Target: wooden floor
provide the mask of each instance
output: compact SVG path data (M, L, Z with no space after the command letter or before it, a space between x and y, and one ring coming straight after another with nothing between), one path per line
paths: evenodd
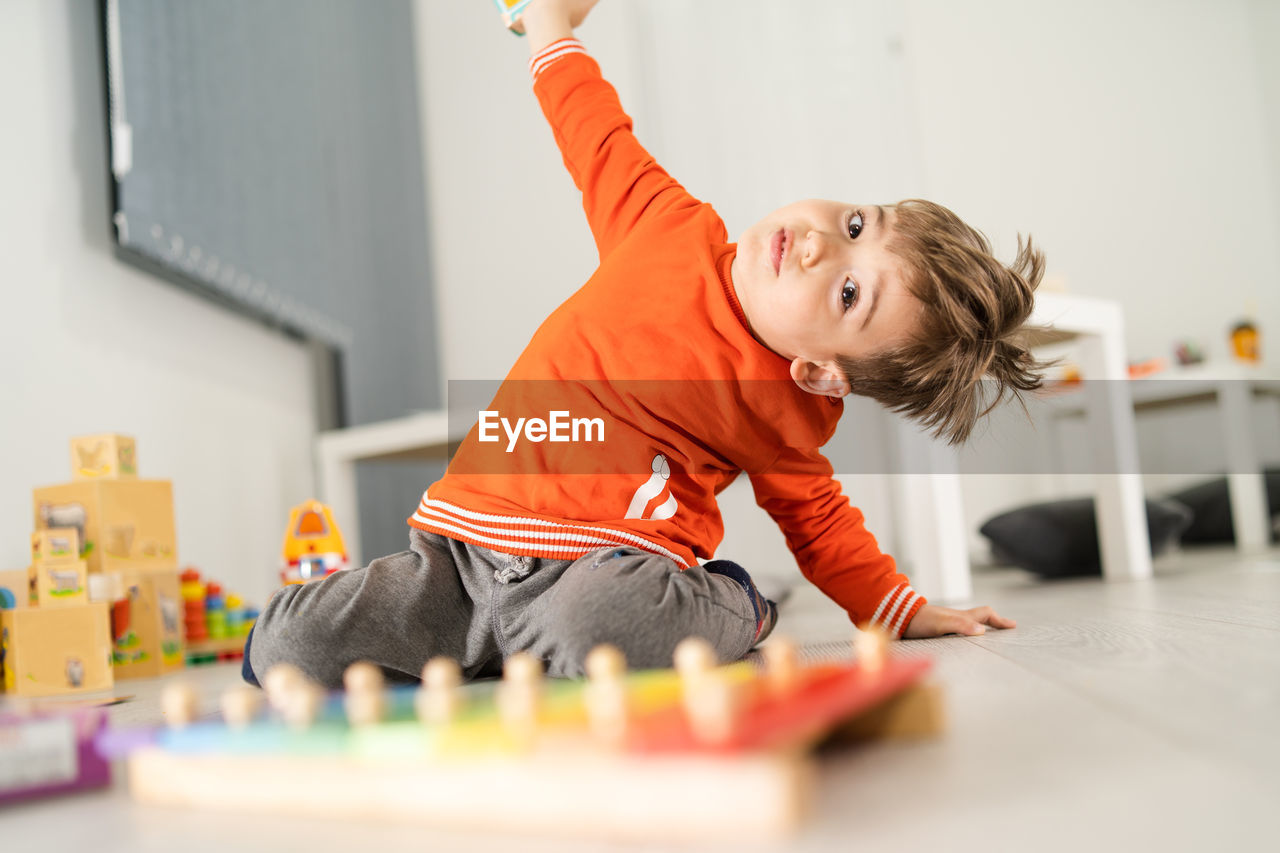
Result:
M1155 581L1108 584L1095 580L1043 584L1016 570L988 572L975 576L976 599L1018 620L1018 628L981 636L898 643L893 654L933 656L950 717L947 734L927 742L870 744L823 755L813 818L800 834L784 843L759 845L751 850L1160 850L1277 849L1276 803L1280 800L1280 552L1273 550L1250 558L1229 551L1189 552L1158 561ZM324 823L136 806L118 783L111 791L0 810L0 837L8 849L163 851L310 849L592 851L635 847L432 831L417 827ZM842 643L849 632L842 615L812 590L803 588L784 606L780 629L809 643ZM158 682L123 682L118 691L136 696L111 711L117 723L157 721ZM210 711L218 688L237 679L233 667L192 670L205 687ZM696 807L697 795L672 779L672 794ZM297 797L342 797L342 791L299 791Z

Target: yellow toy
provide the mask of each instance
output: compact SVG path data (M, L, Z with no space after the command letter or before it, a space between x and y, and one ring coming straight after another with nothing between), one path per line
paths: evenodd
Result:
M281 579L284 584L300 584L319 579L348 567L348 559L343 538L329 507L315 500L310 500L291 509L283 544Z
M1246 320L1238 323L1233 327L1230 337L1233 353L1237 360L1248 363L1256 363L1260 361L1259 332L1256 325Z

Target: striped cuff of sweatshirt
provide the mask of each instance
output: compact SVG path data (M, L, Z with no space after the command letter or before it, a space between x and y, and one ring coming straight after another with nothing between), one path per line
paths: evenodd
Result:
M900 584L892 590L882 599L869 624L882 628L893 638L899 638L917 609L925 603L925 599L921 596L908 584Z
M552 43L536 54L530 59L529 68L532 79L536 81L543 71L558 60L575 53L585 54L586 50L582 43L575 38L565 38Z

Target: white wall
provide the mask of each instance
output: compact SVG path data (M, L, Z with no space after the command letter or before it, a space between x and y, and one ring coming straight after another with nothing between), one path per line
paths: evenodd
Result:
M1031 232L1046 247L1052 272L1065 278L1073 292L1119 299L1125 310L1127 335L1132 357L1170 356L1173 340L1188 337L1201 339L1212 356L1225 357L1230 324L1251 311L1270 329L1280 329L1280 199L1275 184L1276 145L1269 143L1259 51L1269 42L1271 55L1280 45L1276 14L1271 14L1269 35L1245 0L1152 0L1055 2L907 0L916 113L925 182L932 196L958 210L1009 251L1015 231Z
M950 205L1010 256L1016 232L1031 233L1048 253L1050 271L1077 293L1116 298L1123 303L1132 357L1168 355L1175 339L1198 339L1216 358L1226 354L1226 328L1248 311L1262 321L1273 365L1280 335L1280 92L1278 15L1268 0L1156 0L1056 2L904 0L894 2L621 0L602 3L579 33L621 94L642 141L692 192L717 204L733 235L776 206L811 195L874 201L922 195ZM446 379L502 376L542 318L590 274L594 254L573 189L527 85L525 43L501 31L488 4L418 1L418 18L428 182ZM743 489L725 500L729 525L723 555L755 553L763 565L788 567L790 557ZM1043 496L1039 478L971 477L965 488L971 528L995 510ZM889 499L881 481L850 477L845 482L885 545L893 542Z
M4 391L0 424L0 568L25 566L32 520L31 488L70 479L69 437L112 430L137 437L141 476L174 481L179 558L260 606L277 583L275 573L288 507L311 496L314 485L310 450L313 433L310 371L303 351L279 335L117 261L111 256L100 60L94 4L80 0L7 0L0 4L0 95L5 133L0 134L0 165L4 171L4 203L0 208L0 387Z

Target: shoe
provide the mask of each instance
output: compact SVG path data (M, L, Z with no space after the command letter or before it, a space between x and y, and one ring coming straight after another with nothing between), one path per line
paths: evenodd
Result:
M736 582L743 588L752 604L756 619L756 632L752 642L753 647L767 637L776 623L778 616L776 603L768 599L761 593L748 573L738 564L725 560L715 560L702 565L706 571L727 577Z

